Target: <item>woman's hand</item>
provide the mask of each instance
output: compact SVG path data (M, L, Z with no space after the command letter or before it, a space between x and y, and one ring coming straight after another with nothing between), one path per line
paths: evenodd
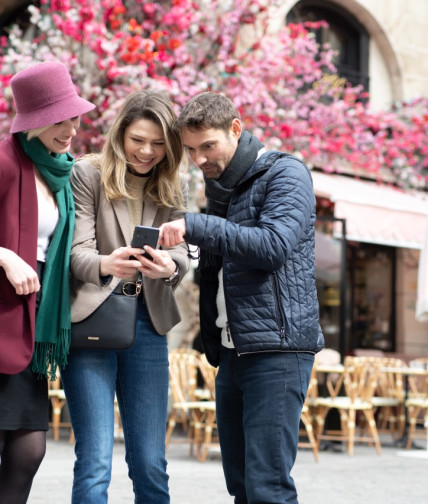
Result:
M112 252L110 255L104 256L101 258L100 267L100 275L103 276L113 275L119 278L131 278L141 266L141 262L137 259L144 251L139 248L129 247L120 247Z
M172 259L168 251L155 249L147 245L144 248L149 255L154 259L152 260L148 259L142 255L136 255L136 257L140 262L140 267L138 268L141 273L146 276L153 279L160 278L168 278L173 274L176 269L176 263Z
M17 295L26 295L40 291L40 284L37 273L32 267L11 250L4 248L0 248L0 265L5 270L6 276L14 288Z

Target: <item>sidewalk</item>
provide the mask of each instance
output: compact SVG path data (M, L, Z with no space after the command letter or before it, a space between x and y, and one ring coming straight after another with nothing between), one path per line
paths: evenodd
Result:
M375 448L357 444L354 457L350 457L344 452L321 451L319 463L315 462L311 451L300 449L293 474L299 493L299 504L358 504L362 503L385 504L417 504L428 501L428 485L425 478L428 473L428 452L422 449L409 453L391 446L382 445L382 456L376 456ZM187 444L172 442L169 447L167 453L169 465L171 504L232 504L233 500L228 494L225 488L219 451L215 449L211 450L205 463L201 463L189 456L189 448ZM74 455L73 448L65 438L56 443L49 437L46 456L35 479L28 504L69 504L71 491ZM133 496L124 458L124 444L116 441L114 450L113 473L109 494L109 504L133 504ZM417 442L424 449L424 441Z

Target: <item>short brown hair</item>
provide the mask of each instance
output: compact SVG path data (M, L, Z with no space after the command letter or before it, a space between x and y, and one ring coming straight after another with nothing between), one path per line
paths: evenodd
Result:
M204 92L193 97L184 107L174 125L174 128L182 130L184 128L194 131L205 130L213 128L229 131L234 119L240 119L239 113L231 101L223 95L212 92Z

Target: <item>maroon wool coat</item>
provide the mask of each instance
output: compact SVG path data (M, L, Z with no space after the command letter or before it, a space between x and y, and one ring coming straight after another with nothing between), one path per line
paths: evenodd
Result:
M24 152L16 134L0 142L0 246L12 250L37 271L38 206L35 179L32 162ZM33 354L35 330L35 293L24 296L18 296L6 276L4 269L0 266L0 373L15 374L25 369L31 360Z

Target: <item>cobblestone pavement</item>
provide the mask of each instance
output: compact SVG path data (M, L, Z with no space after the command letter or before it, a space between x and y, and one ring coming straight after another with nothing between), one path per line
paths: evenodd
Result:
M363 503L386 504L418 504L428 502L428 453L423 442L419 442L419 449L408 452L385 442L382 448L382 454L377 456L374 447L364 445L356 446L354 457L349 457L339 446L336 451L321 451L319 463L315 462L311 451L300 449L293 473L299 493L299 504L355 504ZM170 484L171 504L232 504L233 500L226 491L223 476L219 451L214 447L210 452L205 463L198 462L189 455L189 448L187 444L174 442L169 447L167 453ZM35 479L28 504L68 504L70 500L74 455L73 448L64 437L58 442L48 439L47 454ZM133 503L133 496L124 459L124 446L122 442L115 442L112 481L109 492L109 504Z

